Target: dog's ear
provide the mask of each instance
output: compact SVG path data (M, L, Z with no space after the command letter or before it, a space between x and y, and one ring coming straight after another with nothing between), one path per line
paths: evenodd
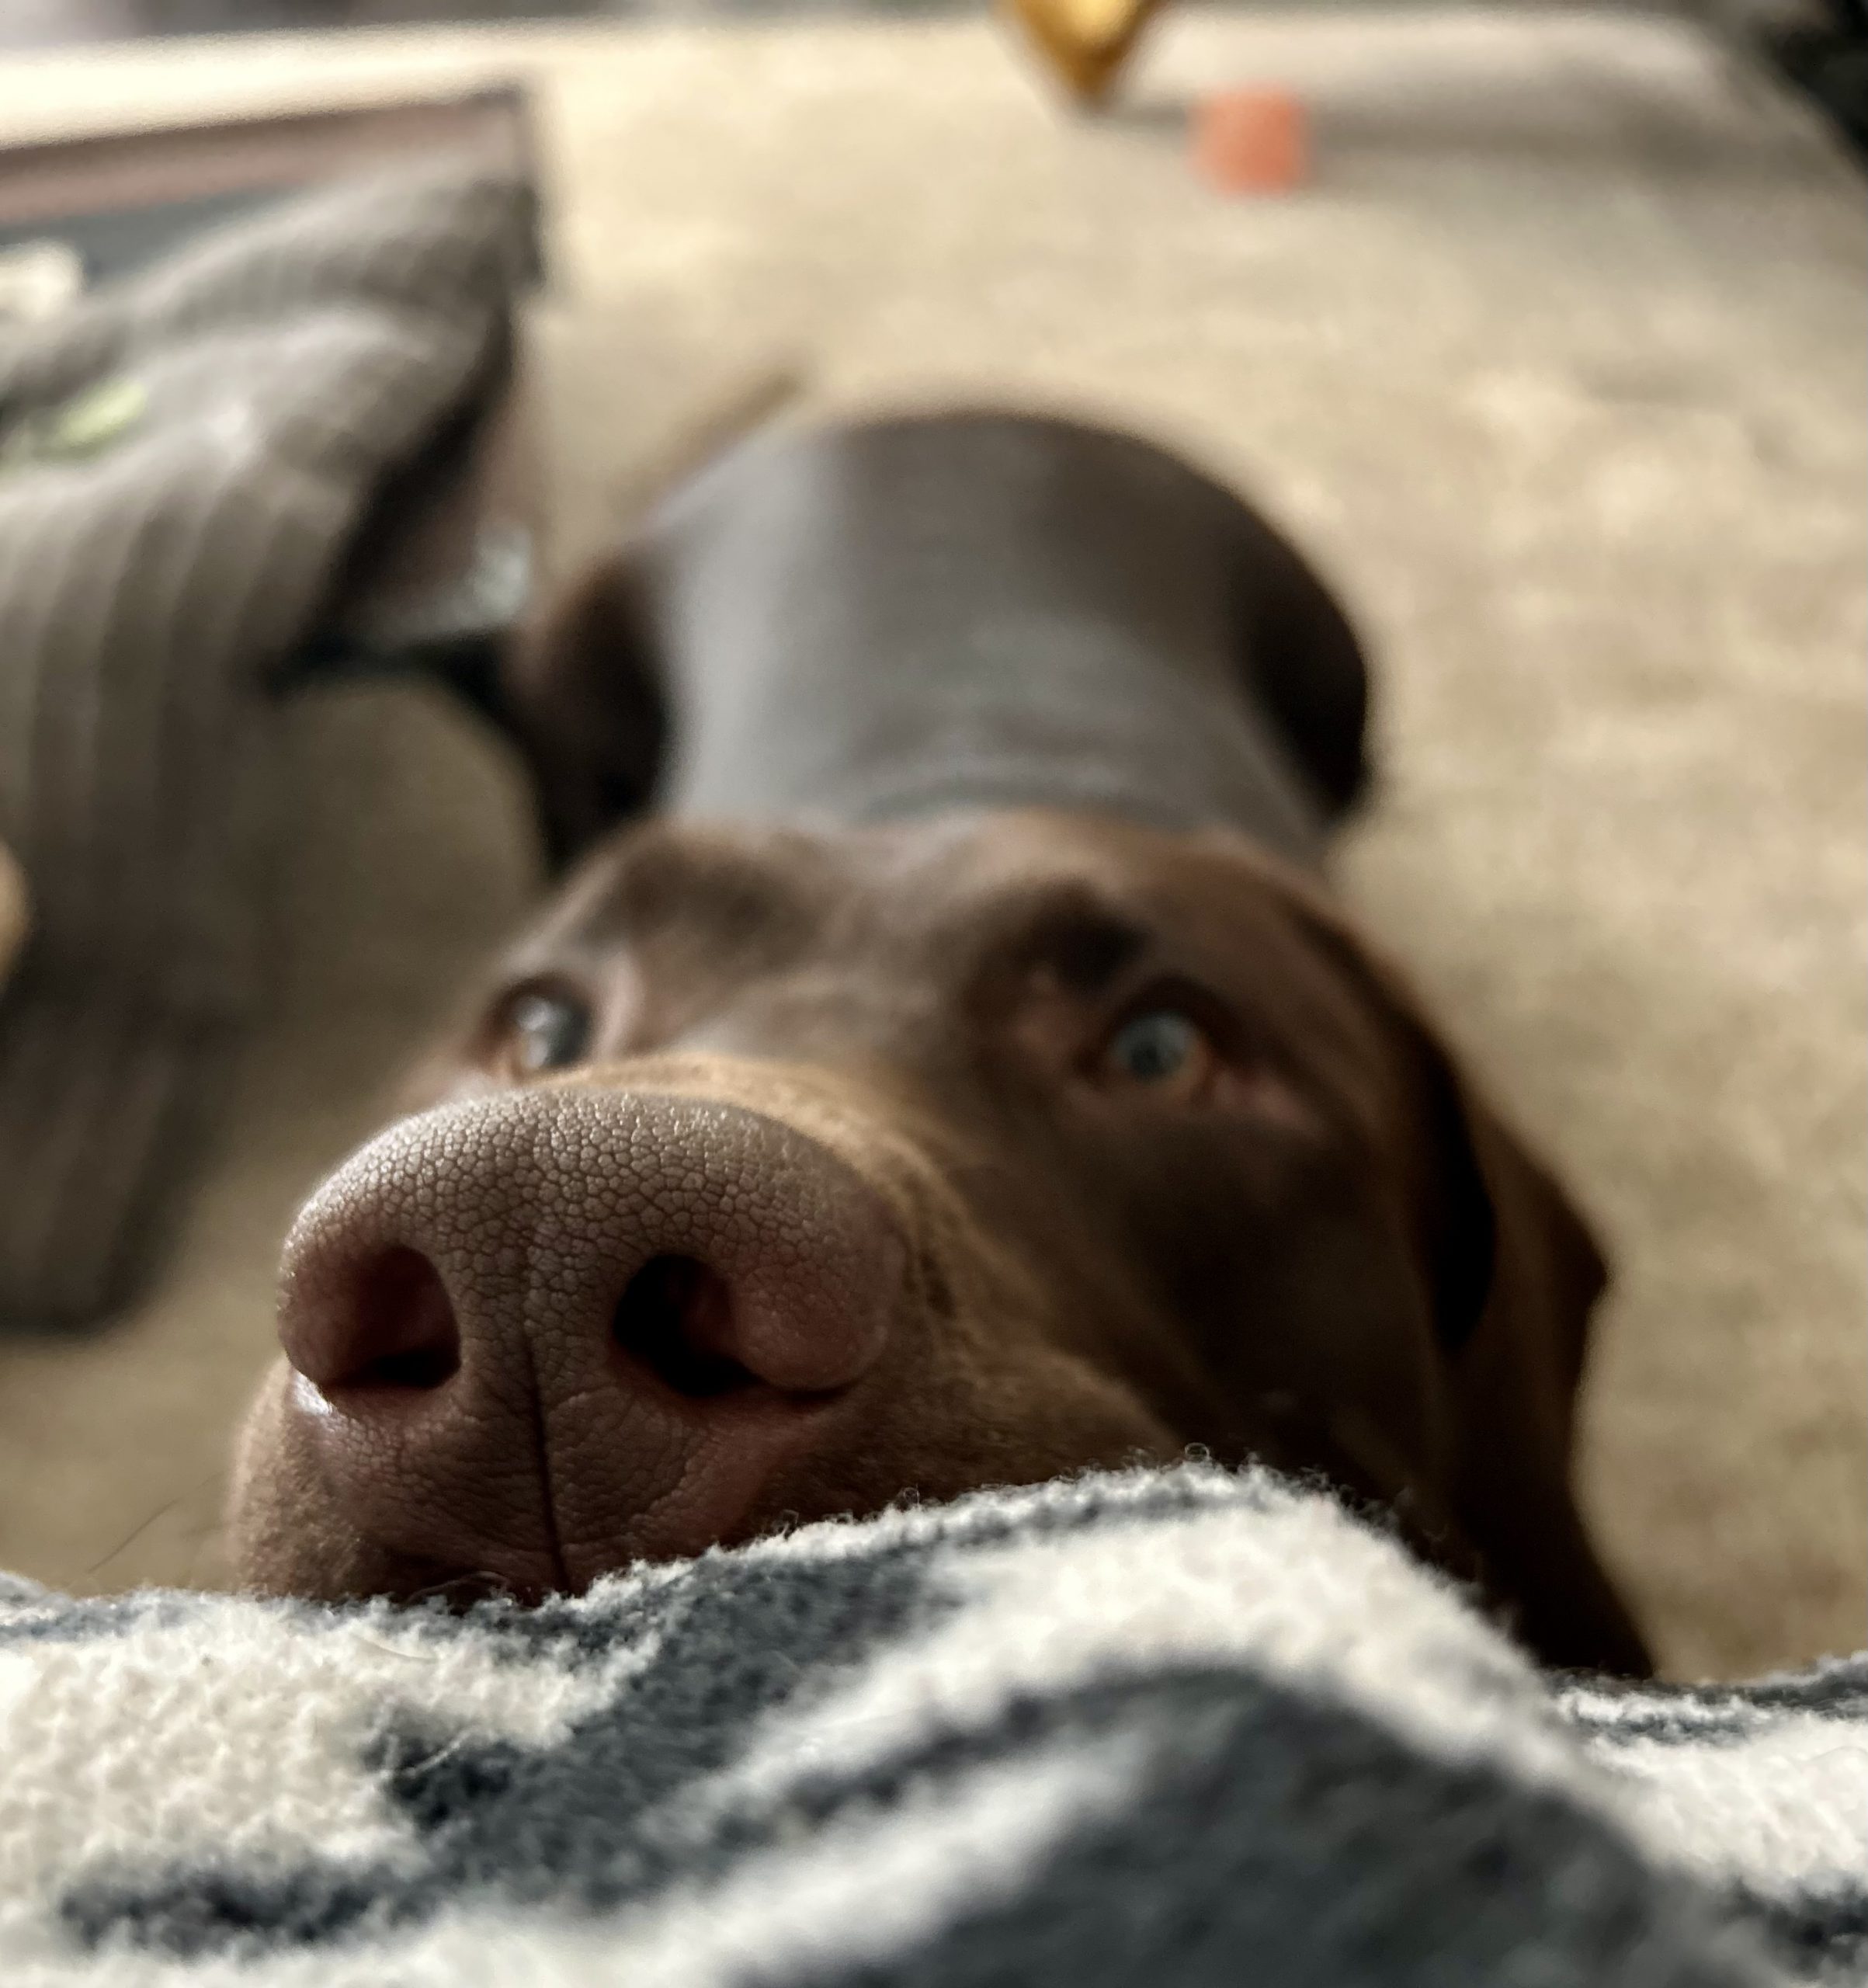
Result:
M647 808L660 774L668 733L668 713L656 653L647 545L657 507L692 476L770 422L804 390L802 368L788 360L760 367L710 405L688 413L672 440L634 464L616 496L620 547L594 560L522 626L500 662L489 713L520 749L533 780L547 861L555 876L606 831Z
M1589 1226L1557 1180L1496 1109L1430 1022L1407 978L1319 895L1300 885L1290 894L1299 917L1396 1049L1411 1107L1412 1170L1420 1183L1424 1278L1446 1368L1455 1444L1449 1500L1458 1524L1482 1559L1488 1587L1513 1603L1521 1634L1547 1662L1639 1676L1652 1668L1641 1635L1594 1554L1573 1500L1571 1472L1576 1398L1585 1364L1591 1312L1607 1282L1607 1269Z
M1425 1143L1431 1183L1429 1268L1437 1329L1448 1364L1457 1446L1452 1505L1499 1587L1516 1597L1523 1635L1547 1661L1641 1676L1651 1668L1643 1641L1593 1552L1576 1508L1570 1482L1577 1392L1584 1370L1591 1312L1608 1281L1606 1265L1589 1228L1561 1187L1415 1012L1407 1020L1429 1103Z
M664 700L654 659L644 582L632 554L626 549L595 561L519 631L500 668L496 716L521 752L532 780L547 860L554 874L562 871L603 832L646 807L659 773L667 730Z

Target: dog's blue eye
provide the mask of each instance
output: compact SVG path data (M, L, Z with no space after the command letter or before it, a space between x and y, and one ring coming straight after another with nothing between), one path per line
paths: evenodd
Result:
M517 996L509 1006L507 1026L513 1046L513 1062L521 1073L529 1075L567 1067L580 1061L589 1046L592 1020L587 1007L574 996L557 992L532 991Z
M1203 1032L1187 1016L1173 1010L1160 1010L1137 1016L1123 1026L1111 1040L1106 1057L1112 1071L1139 1083L1165 1083L1184 1076L1205 1055L1206 1041Z

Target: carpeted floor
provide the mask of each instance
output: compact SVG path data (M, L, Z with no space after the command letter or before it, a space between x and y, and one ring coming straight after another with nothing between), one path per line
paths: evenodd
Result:
M986 23L455 32L19 59L0 65L0 129L12 133L359 94L521 68L536 77L550 141L562 282L537 328L568 548L591 542L640 462L753 367L800 354L827 403L988 393L1109 411L1182 442L1257 489L1316 551L1356 607L1381 661L1386 791L1342 861L1345 888L1439 997L1458 1036L1557 1153L1613 1239L1620 1277L1596 1347L1583 1469L1588 1509L1676 1673L1738 1673L1868 1640L1868 1339L1864 1336L1864 645L1868 262L1859 182L1796 110L1677 26L1577 14L1171 17L1119 115L1071 123ZM236 1110L159 1294L136 1316L81 1345L0 1347L0 1565L85 1590L212 1577L223 1441L267 1347L271 1256L297 1194L378 1116L396 1065L528 896L532 867L511 773L462 722L415 694L373 690L311 700L295 719L300 835L281 897L279 1010L248 1058ZM1319 127L1316 185L1280 203L1227 203L1185 169L1177 120L1190 92L1253 78L1303 88Z

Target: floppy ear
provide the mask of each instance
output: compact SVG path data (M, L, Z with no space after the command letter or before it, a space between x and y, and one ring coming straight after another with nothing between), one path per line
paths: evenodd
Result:
M1585 1365L1590 1312L1607 1282L1606 1267L1588 1226L1557 1181L1492 1106L1432 1027L1404 975L1345 923L1339 908L1306 883L1289 891L1301 919L1372 1010L1383 1032L1400 1048L1413 1097L1411 1128L1426 1210L1424 1273L1446 1371L1453 1430L1449 1502L1461 1530L1480 1555L1486 1587L1511 1605L1523 1638L1547 1663L1650 1675L1652 1664L1639 1632L1597 1559L1576 1509L1570 1481L1576 1395Z
M797 364L783 361L735 383L718 402L691 415L672 443L634 467L628 479L623 547L593 561L521 629L501 662L489 713L516 741L532 774L547 859L555 876L609 828L647 808L659 775L668 735L668 712L656 654L644 533L656 505L695 473L764 425L802 391L806 382Z
M1410 1024L1424 1044L1430 1086L1439 1093L1429 1150L1439 1189L1430 1266L1436 1320L1449 1367L1456 1441L1452 1505L1496 1587L1515 1601L1521 1634L1546 1662L1646 1676L1652 1666L1640 1634L1599 1562L1582 1526L1570 1485L1576 1394L1584 1368L1590 1311L1607 1282L1607 1270L1588 1228L1559 1184L1502 1121L1416 1017Z
M641 580L627 551L599 559L520 631L501 666L495 714L528 763L547 857L554 874L561 871L604 832L645 808L659 773L667 728L663 697L654 666Z

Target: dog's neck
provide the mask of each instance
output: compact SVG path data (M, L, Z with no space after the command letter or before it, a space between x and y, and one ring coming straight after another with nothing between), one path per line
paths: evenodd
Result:
M1230 825L1297 861L1314 862L1325 838L1325 813L1269 718L1246 694L1224 587L1186 491L1072 481L1060 507L1054 466L1020 459L1029 438L1013 434L1009 460L981 461L1007 442L987 435L965 455L925 451L910 466L797 444L745 452L702 481L661 521L655 572L656 645L667 672L674 745L657 801L664 812L729 818L861 824L960 808L1047 806L1119 814L1173 830Z
M1050 807L1116 813L1172 830L1228 824L1299 860L1314 860L1322 842L1322 821L1274 740L1239 699L1220 694L1154 653L1136 654L1122 629L1049 616L981 613L976 605L958 614L921 618L901 630L879 630L858 647L774 646L764 667L704 676L684 686L689 708L664 805L672 812L722 818L866 823L961 808Z

